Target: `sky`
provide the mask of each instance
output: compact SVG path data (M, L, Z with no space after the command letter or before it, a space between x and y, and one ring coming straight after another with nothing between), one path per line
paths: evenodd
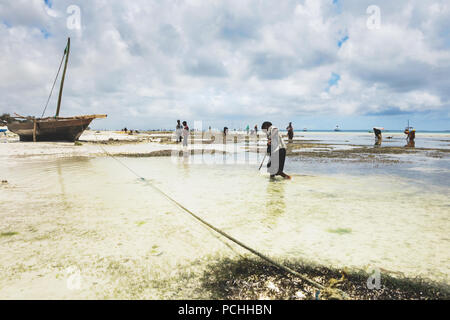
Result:
M283 128L291 121L295 129L333 129L337 124L343 129L369 129L377 125L393 130L403 130L408 120L418 130L450 130L450 1L320 0L291 1L255 0L200 1L196 0L153 1L145 0L124 1L120 0L0 0L0 113L41 116L67 42L67 37L71 37L71 47L60 115L108 114L108 118L95 120L90 127L98 129L150 129L175 127L176 120L202 121L204 128L243 128L248 124L252 127L267 120ZM59 86L58 82L45 115L55 115Z

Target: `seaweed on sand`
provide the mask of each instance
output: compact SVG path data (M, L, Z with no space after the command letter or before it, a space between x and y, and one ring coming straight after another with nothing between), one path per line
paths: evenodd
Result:
M333 145L326 144L296 143L287 144L287 156L298 156L316 158L354 159L362 161L369 160L369 161L378 160L383 162L392 161L398 162L398 160L388 160L385 158L376 158L373 156L390 155L420 153L424 153L424 155L432 157L442 157L449 154L450 150L435 148L437 149L423 148L413 148L415 149L400 147L371 147L367 146L349 145L353 148L341 150L333 150ZM323 148L322 152L313 151L309 148ZM303 151L300 149L307 149ZM326 150L327 147L330 150Z
M20 233L16 232L8 231L9 232L4 232L0 233L1 238L2 237L13 236L18 234Z
M209 265L202 278L201 283L204 289L210 291L212 299L331 299L336 298L320 291L292 275L281 271L277 268L260 260L252 259L233 259L226 258ZM367 282L371 275L363 271L355 270L350 271L303 263L296 261L284 261L283 264L303 274L327 287L336 287L344 291L353 299L383 299L394 300L399 299L403 300L416 299L424 300L431 299L450 299L450 290L448 285L434 282L419 278L395 277L386 273L381 273L381 289L368 289Z

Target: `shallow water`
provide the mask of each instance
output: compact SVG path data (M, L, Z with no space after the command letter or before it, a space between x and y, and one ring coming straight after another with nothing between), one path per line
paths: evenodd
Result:
M375 138L373 133L365 132L295 132L294 139L307 140L316 140L320 143L324 143L334 145L340 146L348 144L356 145L371 146L375 145ZM416 132L415 147L418 148L433 148L450 149L450 137L449 133L436 133ZM382 134L383 138L381 146L384 147L402 147L406 145L406 136L404 133L394 132L383 132Z
M362 163L329 163L288 159L285 171L295 174L292 181L269 181L267 174L259 173L254 163L260 163L261 155L251 163L246 163L245 152L228 156L228 163L208 161L201 163L201 156L175 158L118 158L121 162L154 184L188 208L212 224L252 247L274 258L304 259L312 262L340 267L359 268L379 268L412 276L419 276L449 283L450 249L450 203L449 198L450 164L448 158L432 159L414 155L414 162L408 164L378 165ZM131 249L142 248L142 254L148 253L154 243L164 253L159 262L163 272L165 263L185 261L212 255L229 255L229 249L191 217L176 208L145 182L141 181L117 161L109 157L41 159L17 159L13 162L0 158L0 177L9 181L9 187L2 188L0 194L0 216L3 230L37 216L51 229L60 223L76 223L66 218L76 219L81 228L96 232L91 226L98 228L114 225L110 246L102 247L103 253L114 255L117 245L114 240L117 235L123 234L120 246ZM69 251L72 256L83 255L84 247L77 248L77 239ZM58 221L44 220L49 210L60 212ZM139 244L126 233L131 231L140 234ZM95 251L95 241L90 249Z

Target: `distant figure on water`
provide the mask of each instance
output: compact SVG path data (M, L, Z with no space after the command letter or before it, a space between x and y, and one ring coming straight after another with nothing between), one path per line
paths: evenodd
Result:
M246 132L248 136L249 134L249 132L250 128L248 124L246 127Z
M183 147L187 147L188 145L189 129L189 128L186 121L184 121L182 122L183 128L182 134L183 136Z
M182 141L182 135L183 127L180 122L180 120L177 120L176 131L176 142L179 143Z
M227 143L226 142L227 137L226 139L226 137L228 133L228 127L224 127L223 132L223 144Z
M254 129L256 135L258 135L258 126L259 125L255 124Z
M262 124L261 129L266 133L268 141L267 144L267 152L270 157L269 163L267 165L269 174L272 179L277 175L279 175L286 179L291 179L291 177L283 172L284 168L285 161L286 155L286 146L278 129L279 128L273 127L271 122L267 121Z
M382 135L381 128L374 127L373 130L375 137L375 145L381 145L382 139Z
M287 128L286 128L287 130L289 142L292 142L294 134L294 130L292 124L292 122L289 122L289 124Z
M407 143L406 147L415 147L415 129L410 129L408 128L403 132L408 136L406 137Z

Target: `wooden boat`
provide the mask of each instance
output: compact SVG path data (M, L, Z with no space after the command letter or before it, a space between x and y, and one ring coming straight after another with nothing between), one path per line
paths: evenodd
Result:
M106 117L106 115L82 115L84 116L64 117L30 118L18 117L14 117L15 121L8 124L8 129L13 132L19 135L21 141L70 141L72 142L78 140L81 135L89 125L93 119ZM23 121L18 121L18 119L26 119Z
M68 38L67 46L66 46L61 64L66 57L60 86L56 113L54 117L37 118L33 117L25 117L18 115L11 117L8 121L7 126L10 131L19 135L21 141L68 141L72 142L78 140L81 135L89 125L93 119L100 118L106 118L108 115L85 115L69 117L59 117L62 94L70 49L70 38ZM49 99L53 90L52 88ZM58 78L59 69L57 76Z

